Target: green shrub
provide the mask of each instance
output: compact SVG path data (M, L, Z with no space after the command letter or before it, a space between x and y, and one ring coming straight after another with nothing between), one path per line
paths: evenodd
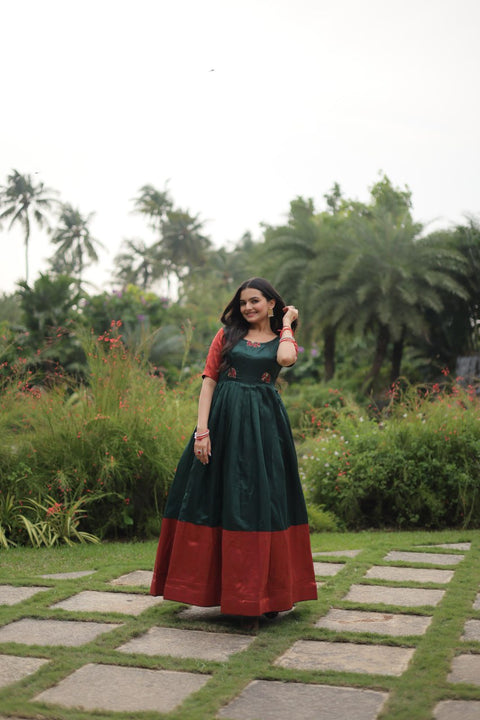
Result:
M455 384L442 390L437 384L429 388L411 388L402 399L397 397L389 404L380 422L361 415L340 418L334 428L323 427L320 434L304 443L301 453L301 471L309 499L332 512L350 528L381 527L417 527L440 528L449 526L478 527L480 523L480 403L473 388L464 389Z
M338 389L322 383L296 383L292 385L280 382L281 394L289 416L295 438L300 440L317 435L322 427L335 427L342 418L356 415L359 411L359 407L352 397Z
M82 530L104 537L145 537L157 531L169 485L188 433L194 428L197 382L195 378L181 388L169 389L163 377L123 344L117 325L98 339L91 337L84 342L88 365L88 385L74 389L59 375L56 386L38 390L32 377L12 376L0 399L0 491L13 493L17 501L34 501L42 505L48 502L48 496L65 506L91 496L95 498L82 520Z
M321 506L311 503L307 504L308 519L310 532L333 532L338 531L341 529L339 521L332 512L326 510Z

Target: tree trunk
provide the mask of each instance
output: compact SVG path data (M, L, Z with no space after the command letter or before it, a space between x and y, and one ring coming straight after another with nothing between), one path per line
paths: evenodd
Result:
M377 336L375 355L373 360L372 367L366 379L366 389L368 393L376 389L378 378L386 356L387 354L388 345L390 338L390 332L388 326L380 325Z
M392 386L400 376L401 372L401 365L403 354L404 343L405 335L405 330L403 327L402 331L401 336L393 345L392 351L391 372L390 379Z
M325 380L327 382L333 378L335 371L335 352L336 332L333 327L327 327L324 333L324 352Z
M27 230L24 243L25 247L25 280L27 285L28 285L29 277L29 231Z

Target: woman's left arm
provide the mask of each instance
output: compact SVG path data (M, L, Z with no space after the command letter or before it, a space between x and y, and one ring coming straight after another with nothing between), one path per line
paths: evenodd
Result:
M296 362L297 358L298 347L294 337L294 334L291 326L294 321L298 319L298 309L294 306L287 306L284 310L283 327L281 333L280 341L277 353L277 362L282 366L291 366Z

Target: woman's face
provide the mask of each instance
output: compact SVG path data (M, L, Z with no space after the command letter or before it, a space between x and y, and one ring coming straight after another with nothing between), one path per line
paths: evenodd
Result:
M240 295L240 312L248 323L257 323L265 320L268 316L268 309L275 306L275 300L267 300L263 294L258 290L254 288L245 288Z

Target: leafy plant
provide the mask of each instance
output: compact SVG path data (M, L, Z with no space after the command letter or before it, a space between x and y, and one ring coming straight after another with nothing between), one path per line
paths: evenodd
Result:
M20 514L16 499L12 493L9 492L5 494L0 493L0 547L8 548L17 544L14 539L18 531Z
M26 512L31 511L34 519L30 519L24 512L20 517L28 534L31 544L38 547L42 546L51 547L62 542L73 546L74 541L96 543L100 542L99 538L91 533L83 531L78 528L81 519L85 517L86 513L83 507L86 503L90 502L94 499L84 496L70 503L60 503L51 496L47 496L44 500L27 499L24 504Z

